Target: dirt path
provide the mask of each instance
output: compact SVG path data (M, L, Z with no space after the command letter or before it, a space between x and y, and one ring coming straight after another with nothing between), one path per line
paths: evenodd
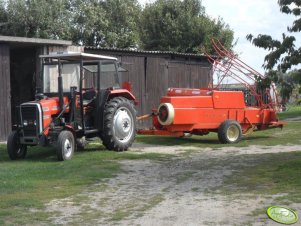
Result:
M243 148L228 147L217 150L175 146L170 147L136 144L131 152L139 153L143 152L172 154L174 157L161 161L140 160L122 161L122 172L116 177L98 184L75 196L66 199L54 200L46 205L46 211L52 214L51 222L56 225L165 225L279 225L266 218L265 212L252 216L252 212L274 204L274 197L267 197L251 194L225 194L218 189L223 185L224 179L242 166L254 164L255 159L260 155L266 153L288 152L301 150L301 145L264 147L254 146ZM295 208L300 215L301 206L293 204L289 207Z

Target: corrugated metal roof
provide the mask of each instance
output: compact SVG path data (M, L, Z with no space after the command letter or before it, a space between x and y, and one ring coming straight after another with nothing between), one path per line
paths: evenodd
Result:
M60 40L47 39L35 38L20 37L10 36L0 36L0 43L8 43L27 44L31 44L50 45L55 45L68 46L72 45L72 41Z
M125 49L117 48L99 47L89 46L85 46L85 50L97 50L111 52L128 54L143 55L169 55L183 57L189 57L198 58L207 59L207 55L203 54L183 53L170 51L151 51L132 49Z

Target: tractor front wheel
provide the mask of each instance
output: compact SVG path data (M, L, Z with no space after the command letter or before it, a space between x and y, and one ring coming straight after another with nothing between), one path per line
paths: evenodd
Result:
M220 142L225 144L230 143L236 143L240 141L242 137L242 130L240 125L237 121L233 120L225 120L220 126L218 130L218 137Z
M75 147L75 139L73 133L67 130L65 130L60 132L58 137L57 144L57 156L59 161L61 161L70 160L72 157L74 153Z
M23 144L20 144L20 139L19 135L17 131L12 131L8 137L7 145L7 149L9 157L11 160L24 159L27 153L27 146Z
M126 151L132 144L135 138L136 132L136 111L132 103L127 99L123 97L115 97L107 103L104 112L104 129L102 135L103 144L108 150L121 151Z

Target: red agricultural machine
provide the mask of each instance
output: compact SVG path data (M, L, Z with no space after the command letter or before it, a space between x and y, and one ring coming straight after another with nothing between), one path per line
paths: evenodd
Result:
M219 74L220 78L216 86L203 89L169 88L167 94L161 98L159 107L150 114L137 118L142 120L152 116L153 128L146 130L139 130L138 133L152 135L170 135L174 136L195 135L205 135L211 132L217 132L220 143L236 143L246 134L252 131L261 130L272 128L283 127L284 123L278 121L276 113L279 107L275 87L261 91L258 90L256 84L256 78L265 78L261 74L250 67L236 57L232 52L225 49L219 41L213 40L213 46L216 52L216 57L207 56L212 65L215 74ZM245 86L250 92L254 100L252 106L247 106L244 92L240 91L223 91L218 88L226 77L230 77L234 80Z
M106 56L83 53L60 53L41 56L43 63L43 86L41 92L36 94L36 100L21 104L18 108L19 121L12 132L8 137L7 146L9 157L13 160L25 157L28 146L53 144L57 150L57 156L59 160L67 160L71 159L75 149L83 137L90 138L97 137L101 138L105 147L110 150L121 151L127 150L133 142L136 134L136 111L134 107L135 101L135 97L126 86L121 89L118 73L119 66L116 58Z

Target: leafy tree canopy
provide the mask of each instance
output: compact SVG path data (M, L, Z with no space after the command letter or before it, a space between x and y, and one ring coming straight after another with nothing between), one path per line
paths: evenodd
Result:
M51 38L56 39L60 38L62 39L66 39L70 37L69 14L65 9L65 5L64 1L54 0L10 0L6 1L2 0L0 3L0 9L1 13L0 20L0 31L2 35L7 35L29 37Z
M301 64L301 46L295 46L296 39L294 33L300 36L301 26L301 0L278 0L279 7L281 12L287 14L293 14L296 18L292 25L287 28L288 33L293 35L287 35L283 32L282 40L277 40L269 35L265 35L261 34L256 37L250 34L246 37L250 41L256 46L267 50L270 52L265 56L264 63L264 68L270 71L267 72L269 82L273 81L277 83L280 87L280 93L284 101L288 100L292 93L295 88L298 88L301 83L301 69L296 69L288 73L285 73L292 68Z
M296 37L292 35L287 35L283 33L282 40L277 40L269 35L265 35L261 34L256 37L250 34L246 37L250 41L256 46L268 50L269 52L266 56L264 66L267 69L275 69L276 66L279 71L285 72L293 66L297 65L301 63L301 46L295 46ZM281 12L287 14L292 14L297 17L291 26L287 28L287 31L292 34L292 33L296 33L300 34L301 28L301 0L278 0Z
M0 0L0 33L3 35L10 35L15 36L72 40L75 44L96 46L117 47L122 48L131 46L135 46L138 42L137 22L141 11L141 7L136 0L41 0Z
M136 0L108 0L102 2L102 6L106 12L106 16L108 23L108 30L106 34L106 41L109 47L110 46L122 48L133 47L137 47L139 41L138 24L141 13L141 7Z
M68 11L70 11L73 19L72 18L71 28L72 40L76 43L83 45L124 48L137 45L138 41L137 23L141 10L140 6L136 0L108 0L104 1L96 0L88 0L84 1L80 0L69 0L68 3L69 4Z
M200 1L198 0L158 0L151 4L147 4L142 14L140 22L140 35L142 47L147 50L166 50L182 52L190 52L194 53L201 52L201 48L204 47L211 52L211 38L214 37L219 39L226 47L230 48L233 40L233 31L225 24L221 18L214 20L210 18L205 14L205 10Z
M139 5L138 0L23 0L0 0L0 34L6 35L41 38L62 39L72 40L76 44L93 46L126 48L130 47L143 48L147 50L166 50L197 53L204 47L210 52L211 40L212 37L219 38L226 47L231 47L233 39L233 31L225 24L221 18L214 20L207 16L200 0L158 0L153 3L146 5L144 9Z

